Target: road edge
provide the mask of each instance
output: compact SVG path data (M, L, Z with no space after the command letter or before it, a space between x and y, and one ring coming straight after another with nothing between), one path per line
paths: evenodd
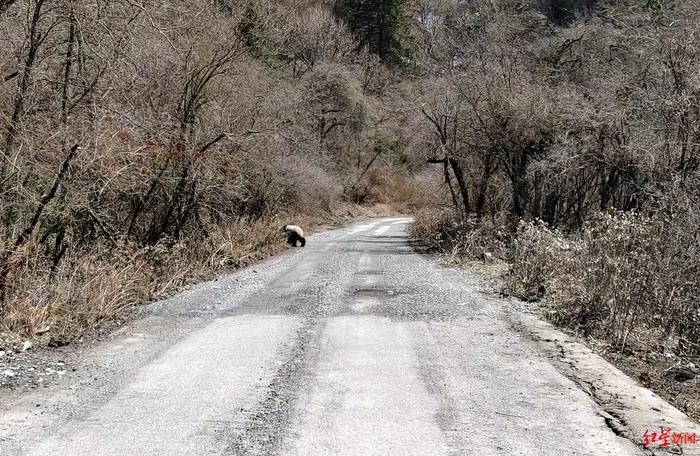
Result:
M695 445L659 447L657 443L652 443L648 448L644 443L644 432L659 432L661 426L672 429L671 432L692 433L700 436L700 426L682 412L652 391L644 387L575 338L561 331L531 312L515 310L507 315L513 328L522 334L536 346L540 352L549 358L557 369L591 397L600 409L599 412L612 432L629 440L651 455L700 455L700 447Z

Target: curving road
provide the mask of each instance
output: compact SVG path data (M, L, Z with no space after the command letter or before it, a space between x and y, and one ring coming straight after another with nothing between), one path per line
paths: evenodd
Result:
M469 273L441 266L412 250L406 230L409 218L371 220L311 237L306 246L223 279L198 286L173 298L148 306L141 318L114 334L112 339L83 350L72 361L75 371L42 391L0 393L0 455L60 455L417 455L645 455L638 445L614 433L591 395L562 373L529 338L513 328L513 303L499 300Z

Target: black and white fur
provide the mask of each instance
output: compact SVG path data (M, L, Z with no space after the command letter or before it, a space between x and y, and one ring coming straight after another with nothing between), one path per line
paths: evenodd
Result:
M282 228L283 231L287 233L287 243L292 246L296 247L297 241L299 241L301 247L304 247L306 243L303 230L299 226L293 225L284 225Z

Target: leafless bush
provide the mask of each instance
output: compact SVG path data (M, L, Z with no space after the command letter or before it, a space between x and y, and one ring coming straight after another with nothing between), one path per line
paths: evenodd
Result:
M526 300L537 300L542 298L547 290L554 288L551 283L559 277L571 278L567 273L568 269L566 260L572 247L570 243L565 240L562 234L547 227L543 222L538 220L529 223L523 222L519 225L513 246L513 265L509 271L506 286L507 292Z
M473 218L465 220L458 217L449 209L430 209L419 212L414 223L411 228L413 234L423 242L429 250L449 255L454 261L469 260L483 260L486 253L490 254L496 258L507 259L510 253L511 236L506 226L493 220L480 220Z
M311 227L347 210L343 197L344 176L356 176L355 157L368 158L362 149L381 128L379 117L390 118L376 99L388 73L361 48L327 2L303 5L263 0L241 4L227 1L108 2L95 5L65 0L20 0L0 5L0 35L6 44L0 50L0 330L31 337L47 325L53 328L48 334L67 338L124 313L130 306L196 278L265 257L284 246L277 226L293 220ZM391 205L416 194L405 164L389 164L395 177L374 185L372 201Z
M609 342L616 348L666 346L685 352L697 351L696 321L698 317L697 296L698 277L697 272L698 239L687 230L687 220L651 218L631 213L604 213L587 223L581 235L569 239L539 223L521 225L516 242L516 254L507 282L508 291L521 297L541 299L548 305L550 318L563 325Z

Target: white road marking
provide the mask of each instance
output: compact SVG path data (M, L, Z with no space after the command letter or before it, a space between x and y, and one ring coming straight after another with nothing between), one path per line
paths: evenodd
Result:
M380 305L380 301L376 298L370 297L358 299L351 305L352 311L359 313L363 313L376 307Z
M393 217L395 218L390 218L382 219L381 221L385 223L400 221L406 221L406 220L410 221L412 219L409 217Z
M373 223L366 224L364 225L360 225L351 230L351 234L355 234L371 229L377 225L378 225L378 221Z
M357 234L357 233L365 231L369 229L371 227L368 225L361 225L359 226L358 226L352 230L351 231L352 234Z
M362 271L369 268L374 262L374 257L369 255L363 254L360 258L358 262L358 271Z
M387 232L391 227L390 225L383 225L385 226L380 226L379 228L375 230L373 234L377 236L381 235Z

